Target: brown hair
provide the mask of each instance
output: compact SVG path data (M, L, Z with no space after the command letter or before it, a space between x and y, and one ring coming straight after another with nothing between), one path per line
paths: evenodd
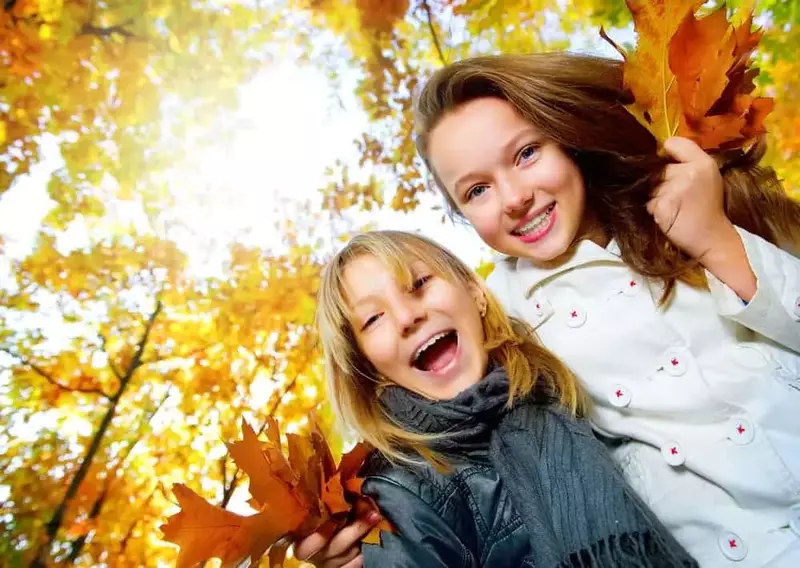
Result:
M355 236L330 262L324 270L318 295L317 324L320 334L327 377L334 408L343 422L390 459L407 461L408 449L439 465L445 464L425 446L428 438L398 428L384 413L379 402L380 389L389 382L380 376L358 347L349 316L349 310L343 286L345 267L355 259L365 255L371 255L383 262L400 283L410 287L413 279L409 266L421 260L437 275L454 284L467 287L478 286L485 294L487 305L486 313L482 317L485 345L491 359L504 366L509 376L509 405L517 397L529 394L536 388L544 387L557 396L561 404L575 414L585 411L586 399L574 376L558 358L538 343L530 327L521 321L508 316L494 296L486 289L477 275L451 252L425 237L400 231L372 231Z
M657 154L657 140L622 106L632 102L631 95L623 88L622 62L605 58L559 52L522 55L506 55L475 57L451 64L437 71L423 88L416 102L417 149L446 199L451 212L459 215L457 206L446 191L430 160L428 145L429 135L443 117L466 102L483 97L497 97L507 101L542 133L565 149L581 171L586 188L587 209L593 212L608 237L617 239L625 263L643 275L664 280L666 287L662 300L667 301L677 279L696 286L706 285L704 275L697 262L687 256L668 240L645 208L652 191L661 180L667 160ZM733 223L780 246L800 244L800 206L785 193L773 170L759 165L765 151L764 139L758 139L747 151L731 150L715 154L724 180L726 213Z

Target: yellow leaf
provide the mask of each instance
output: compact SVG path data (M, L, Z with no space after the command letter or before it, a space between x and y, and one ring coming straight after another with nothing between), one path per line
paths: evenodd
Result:
M476 273L481 276L484 280L490 276L493 271L495 267L495 262L485 261L480 264L476 269Z
M46 40L50 38L52 34L52 27L47 24L42 24L39 29L39 39Z
M1 145L5 144L7 137L7 130L6 123L4 120L0 119L0 145Z
M182 53L182 48L179 41L177 37L174 33L170 33L168 41L171 50L176 53Z
M631 90L636 102L628 107L631 113L662 142L677 132L681 110L681 102L674 76L669 67L669 42L684 19L698 9L703 2L696 0L626 0L629 8L632 13L637 34L637 46L635 51L630 54L625 65L624 78L625 86Z

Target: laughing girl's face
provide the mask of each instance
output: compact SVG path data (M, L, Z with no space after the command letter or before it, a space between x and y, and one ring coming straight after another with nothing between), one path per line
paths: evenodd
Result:
M436 274L420 261L411 266L413 284L410 289L402 285L388 267L372 255L363 255L351 261L344 269L344 287L350 314L350 321L360 350L382 376L396 384L434 399L449 399L482 379L488 365L488 356L484 344L483 326L478 303L484 298L480 289L451 282Z

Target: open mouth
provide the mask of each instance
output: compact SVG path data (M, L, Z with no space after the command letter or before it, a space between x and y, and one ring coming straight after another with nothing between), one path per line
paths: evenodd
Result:
M434 335L418 348L412 359L412 366L419 370L433 372L443 369L449 365L456 357L458 346L458 333L454 330L447 330Z

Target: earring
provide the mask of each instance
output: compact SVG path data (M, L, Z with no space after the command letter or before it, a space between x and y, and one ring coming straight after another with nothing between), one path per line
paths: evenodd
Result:
M486 316L488 308L487 304L484 301L479 307L479 313L481 318L483 318Z

